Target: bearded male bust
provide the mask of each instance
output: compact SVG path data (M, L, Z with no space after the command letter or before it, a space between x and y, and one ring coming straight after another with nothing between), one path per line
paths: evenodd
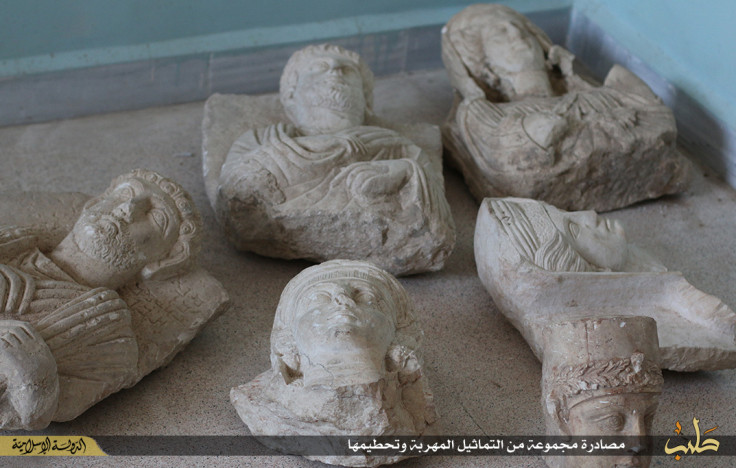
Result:
M358 54L334 45L324 44L307 47L294 53L284 68L280 83L280 103L271 95L255 97L214 95L207 101L203 126L203 159L205 183L208 196L229 240L239 249L279 258L301 258L317 261L340 258L371 261L395 275L440 270L455 245L455 228L444 193L440 135L437 127L425 124L396 125L378 118L373 113L373 75Z
M59 220L53 207L79 198L79 194L48 194L49 204L37 218L45 219L41 228L0 227L0 290L4 299L0 307L0 429L41 429L53 421L69 421L108 395L138 382L143 376L171 360L208 320L224 309L228 298L221 285L204 271L194 267L201 240L201 220L191 197L176 183L154 172L139 169L115 179L103 194L87 201L70 231L59 243L53 240L60 225L70 220ZM26 197L34 201L34 193Z

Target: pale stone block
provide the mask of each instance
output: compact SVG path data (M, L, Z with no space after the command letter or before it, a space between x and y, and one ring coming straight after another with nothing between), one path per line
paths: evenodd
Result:
M214 95L206 102L203 126L203 169L207 194L228 239L239 249L279 258L302 258L316 261L343 258L371 261L395 275L440 270L455 245L455 226L445 197L441 155L442 149L439 128L428 124L395 124L375 116L372 110L373 76L358 55L336 46L309 46L295 53L287 64L282 76L280 95L250 96Z
M639 201L684 191L690 180L691 163L676 150L676 120L671 112L637 75L618 65L611 69L602 86L597 86L574 71L574 56L568 51L552 43L544 32L519 13L503 5L477 4L466 8L451 19L442 31L442 56L455 92L455 103L443 127L443 138L452 162L461 170L471 191L479 202L486 197L513 196L538 199L568 210L592 209L606 211L626 206Z

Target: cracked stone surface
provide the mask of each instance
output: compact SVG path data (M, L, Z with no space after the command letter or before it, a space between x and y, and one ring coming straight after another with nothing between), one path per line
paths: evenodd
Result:
M51 424L42 434L176 435L250 435L229 400L229 389L250 381L269 367L270 335L280 294L290 279L311 264L235 252L219 228L205 192L200 160L203 102L196 103L39 124L0 128L0 185L5 191L76 190L86 193L101 193L112 178L137 167L146 167L179 181L193 197L203 217L205 238L199 264L220 281L231 296L232 307L204 328L172 362L149 375L134 387L111 395L71 422ZM457 245L442 271L398 279L415 303L416 315L424 330L424 361L445 435L537 435L546 432L540 410L542 366L522 336L501 314L478 277L473 250L473 236L479 207L459 174L445 168L446 195L457 225ZM693 182L687 192L605 214L625 224L628 239L661 260L669 270L680 271L697 288L736 306L736 193L710 171L697 167ZM736 434L736 416L723 408L736 408L736 370L687 373L664 371L664 386L652 432L658 435L670 435L679 419L687 436L694 436L689 422L695 415L706 428L720 426L713 435ZM377 79L375 111L402 121L425 121L438 126L451 109L453 95L445 69ZM187 467L321 467L320 463L289 456L261 457L136 457L100 459L55 459L54 466ZM403 467L441 467L544 468L544 461L538 457L425 457L400 462ZM677 462L657 456L654 463L713 468L732 468L731 457L689 457ZM174 156L191 152L193 157Z

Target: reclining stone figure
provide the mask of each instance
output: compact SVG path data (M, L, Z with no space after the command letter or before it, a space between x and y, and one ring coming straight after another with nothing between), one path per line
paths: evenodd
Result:
M228 238L237 248L279 258L304 258L316 261L338 258L368 260L394 274L409 274L440 269L453 248L455 237L454 225L444 193L439 137L436 127L425 125L421 130L437 141L436 153L430 156L426 150L372 114L373 75L359 56L338 46L325 44L305 48L295 53L286 65L281 78L280 97L285 116L280 108L270 113L267 101L245 100L237 112L251 114L237 132L233 122L242 117L224 117L235 97L212 96L205 109L204 168L207 193Z
M228 299L221 286L204 272L193 268L201 241L201 220L190 196L176 183L154 172L139 169L115 179L103 194L88 201L70 232L48 252L48 233L15 227L0 228L0 407L0 429L41 429L53 421L71 420L111 393L132 385L154 369L168 362L210 318L222 310ZM55 223L54 213L45 213L51 226Z
M448 22L442 32L442 56L455 92L455 104L443 127L443 139L452 161L462 172L471 191L476 198L511 196L538 199L563 209L608 211L643 200L683 191L687 185L692 164L676 151L676 128L673 114L637 75L618 65L611 68L602 86L593 85L573 71L573 54L551 42L544 32L519 13L504 5L476 4L466 8Z

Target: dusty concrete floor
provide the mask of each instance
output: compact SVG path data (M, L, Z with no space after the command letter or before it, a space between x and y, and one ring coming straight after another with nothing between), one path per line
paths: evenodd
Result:
M271 259L233 251L219 232L204 192L200 159L202 102L190 104L0 129L0 190L102 191L113 177L136 167L147 167L180 181L196 200L206 224L206 243L200 263L225 285L232 298L232 308L212 323L168 366L149 375L133 388L109 397L72 422L51 425L46 434L123 435L244 435L249 433L228 401L229 389L252 379L269 366L269 333L281 289L308 263ZM527 435L543 433L540 393L541 366L516 330L500 315L476 275L472 243L477 207L458 173L446 169L447 194L458 229L458 244L443 271L400 279L414 301L425 332L425 360L446 434L479 435ZM630 239L655 253L670 269L679 270L697 287L736 307L736 192L708 172L700 168L692 186L686 194L645 203L609 214L624 222ZM683 433L692 433L691 420L696 416L704 427L720 426L713 435L736 435L736 370L685 374L665 372L665 384L654 426L654 434L670 435L679 419L683 424ZM377 80L376 105L379 115L398 120L420 120L439 124L451 106L451 92L444 70ZM100 460L3 460L0 464L78 466L320 466L297 457L130 457ZM436 466L544 467L544 463L537 457L433 457L404 461L399 467ZM654 457L652 466L731 467L734 458L687 456L677 463L671 457Z

